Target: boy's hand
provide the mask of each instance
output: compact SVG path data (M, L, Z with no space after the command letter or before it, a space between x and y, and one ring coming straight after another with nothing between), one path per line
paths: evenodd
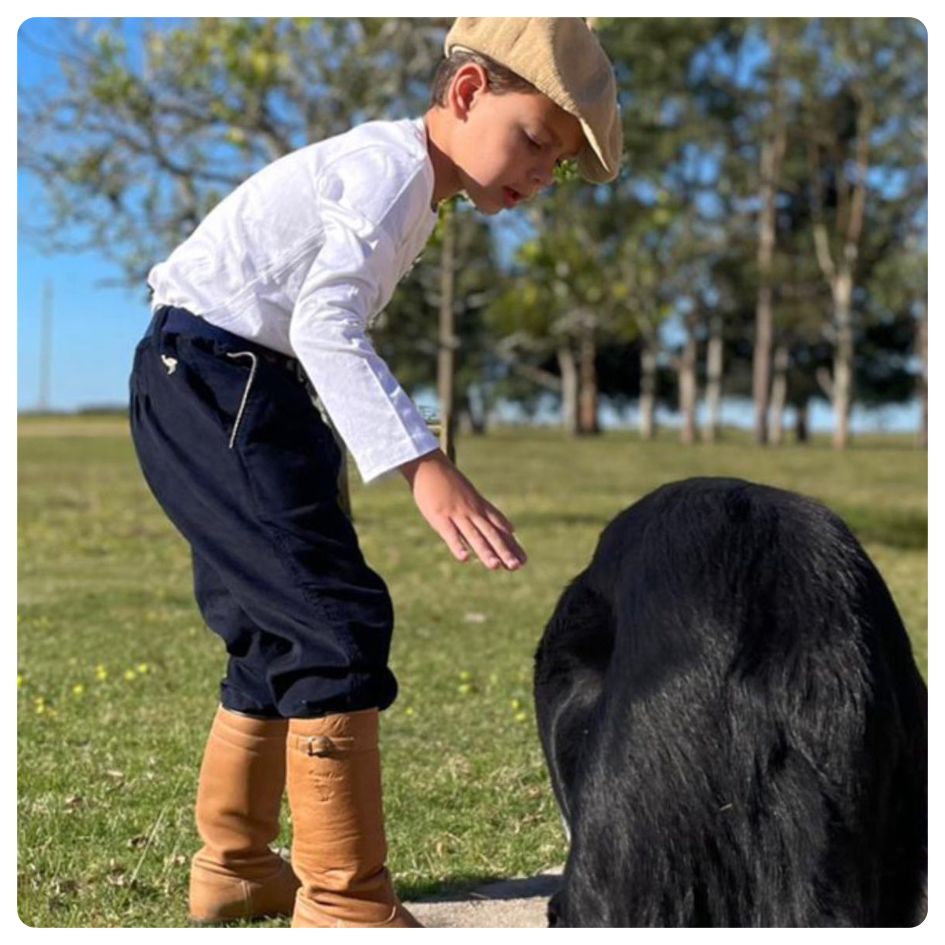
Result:
M472 549L483 564L492 571L504 567L509 570L518 570L527 560L525 553L514 538L514 528L499 510L486 501L441 451L437 450L399 467L409 484L418 509L434 530L440 535L457 559L464 562L470 558L468 547Z

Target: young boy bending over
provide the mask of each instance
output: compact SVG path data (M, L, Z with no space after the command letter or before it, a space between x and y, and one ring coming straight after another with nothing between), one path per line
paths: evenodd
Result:
M399 468L421 513L459 561L474 554L487 568L517 570L526 561L509 522L442 453L415 407L372 347L365 333L435 229L438 204L461 191L486 215L514 207L551 183L556 164L574 158L586 179L602 183L615 177L621 145L613 70L593 35L580 18L459 18L449 33L430 108L422 120L371 122L283 157L254 175L217 206L186 241L150 272L154 318L137 350L132 377L131 428L143 472L158 501L192 547L196 600L209 627L224 639L229 659L199 776L195 821L204 844L192 861L190 915L205 923L291 912L294 927L417 927L395 896L387 869L377 734L379 712L394 702L397 686L387 663L394 616L386 585L364 562L352 525L338 502L341 446L322 416L326 414L367 482ZM286 785L293 823L292 866L271 850Z

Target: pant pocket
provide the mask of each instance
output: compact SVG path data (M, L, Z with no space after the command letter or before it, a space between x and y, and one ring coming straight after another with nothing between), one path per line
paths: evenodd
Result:
M251 352L228 352L205 348L203 340L171 335L165 338L157 354L168 383L183 386L198 409L211 419L225 437L227 449L232 450L244 416L248 407L257 368L257 356Z

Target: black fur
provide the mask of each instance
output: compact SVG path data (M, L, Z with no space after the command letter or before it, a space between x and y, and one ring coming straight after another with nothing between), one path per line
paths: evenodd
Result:
M925 917L927 695L898 612L879 573L845 524L820 504L792 493L731 479L695 479L662 487L620 514L604 531L590 565L564 592L536 653L535 694L539 729L556 797L572 840L561 889L549 905L550 924L564 926L911 926Z

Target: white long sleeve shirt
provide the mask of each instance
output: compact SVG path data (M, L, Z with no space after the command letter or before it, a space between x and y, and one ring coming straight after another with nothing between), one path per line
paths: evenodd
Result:
M334 426L349 449L365 483L438 447L417 409L373 348L366 332L431 236L438 216L432 206L434 179L423 120L365 123L346 133L295 151L259 171L218 204L184 243L149 273L153 309L166 305L184 308L222 328L300 360Z

